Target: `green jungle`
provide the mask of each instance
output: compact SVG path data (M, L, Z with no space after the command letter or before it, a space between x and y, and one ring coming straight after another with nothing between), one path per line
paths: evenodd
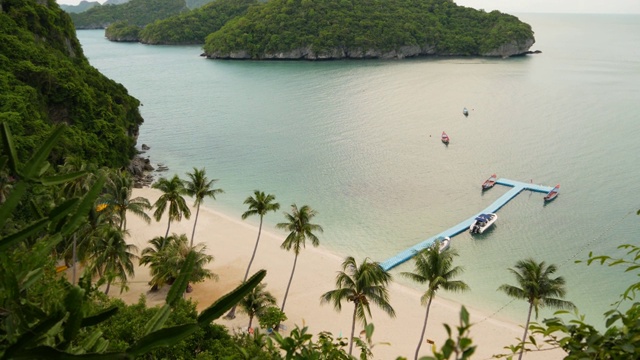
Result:
M338 337L328 332L310 334L305 326L281 333L277 327L287 316L261 284L265 270L248 271L242 284L198 313L194 303L183 296L191 284L226 274L213 274L204 266L214 259L200 247L193 246L186 234L170 234L171 223L190 216L185 196L195 197L197 205L221 192L206 175L205 169L195 169L184 178L159 178L152 186L164 194L153 205L145 198L131 198L134 179L125 169L136 154L136 137L142 123L138 101L127 94L126 88L103 76L89 64L76 37L71 19L53 0L0 0L0 359L372 359L375 331L367 315L370 304L392 313L387 290L391 276L370 259L359 263L347 256L336 279L336 289L327 291L319 301L354 309L352 322L365 325L365 336ZM545 344L564 350L567 359L640 359L640 306L635 298L640 282L631 284L606 314L606 329L602 332L584 321L571 302L563 299L566 292L563 277L555 275L556 265L523 258L511 270L515 276L514 285L504 284L499 290L530 305L524 335L498 356L513 357L539 350L542 344L526 334L542 337ZM433 299L439 291L466 290L461 271L455 264L456 252L425 249L415 258L416 270L405 275L425 285L425 299ZM109 294L113 285L125 291L136 261L148 267L153 275L150 288L170 287L164 306L148 307L143 297L137 304L127 304ZM467 310L462 306L459 319L451 319L448 341L434 345L433 355L420 359L471 359L478 345L473 343L473 329ZM282 248L298 251L307 241L316 246L322 226L312 223L315 211L307 205L294 209L278 227L290 232ZM150 240L138 259L128 241L126 216L140 216L148 222L169 219L165 235ZM628 254L621 259L592 254L581 262L586 266L615 266L622 272L640 273L640 246L620 245ZM259 326L254 333L235 334L213 321L236 308L258 318ZM249 206L244 216L263 215L278 208L273 195L257 191L244 202ZM558 317L530 323L531 311L543 306L561 309L558 315L574 308L574 319L567 321Z

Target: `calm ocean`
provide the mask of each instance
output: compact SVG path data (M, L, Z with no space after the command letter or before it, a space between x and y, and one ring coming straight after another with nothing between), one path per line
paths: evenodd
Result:
M640 15L519 14L535 31L537 55L508 59L460 58L431 58L391 61L275 62L205 60L197 46L154 46L108 42L101 31L77 31L90 64L123 85L144 104L140 109L145 120L138 143L152 147L147 153L153 162L167 164L170 175L204 167L225 191L216 202L207 199L205 205L239 218L245 207L242 202L256 188L275 195L286 212L292 203L309 205L320 213L315 219L325 230L320 243L335 253L381 261L474 215L508 190L500 185L482 194L479 186L490 175L551 186L561 183L561 195L545 207L541 193L523 192L499 211L499 219L492 230L474 239L466 232L453 238L452 246L461 254L457 261L466 270L462 278L473 290L465 295L439 293L500 317L522 322L528 305L495 291L502 283L515 283L507 269L526 256L556 264L567 281L568 297L592 323L602 323L602 314L635 277L615 269L573 263L590 253L617 255L620 243L639 243L640 217L634 214L640 207ZM264 218L270 226L285 219L279 212ZM442 130L452 138L448 148L439 141ZM411 261L391 271L413 271ZM464 106L471 112L466 118L461 114ZM397 281L413 286L398 276Z

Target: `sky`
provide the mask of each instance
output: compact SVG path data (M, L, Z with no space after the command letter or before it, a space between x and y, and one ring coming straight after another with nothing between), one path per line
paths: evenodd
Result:
M603 14L607 13L618 14L640 14L640 0L453 0L459 5L480 9L487 11L497 10L507 13L597 13ZM75 5L79 4L81 0L56 0L60 4ZM97 0L102 3L107 0Z

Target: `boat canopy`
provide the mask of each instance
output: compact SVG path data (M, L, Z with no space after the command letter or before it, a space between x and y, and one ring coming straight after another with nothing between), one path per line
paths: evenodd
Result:
M491 219L491 215L487 214L482 214L475 218L476 221L485 222L489 221Z

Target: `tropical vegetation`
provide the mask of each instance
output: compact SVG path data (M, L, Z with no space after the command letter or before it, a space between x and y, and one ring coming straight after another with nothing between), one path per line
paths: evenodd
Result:
M152 187L159 190L163 193L152 206L156 209L153 215L157 222L161 219L165 212L168 214L168 223L165 235L167 239L172 221L179 221L183 218L190 219L191 211L183 196L187 193L183 182L176 173L172 178L168 179L163 177L154 182Z
M370 303L375 304L391 317L395 317L395 311L389 302L388 285L392 278L390 274L386 271L376 262L366 259L359 265L353 257L348 256L342 264L342 269L336 277L336 289L324 293L321 297L321 302L326 303L332 303L337 311L341 311L343 301L353 302L354 306L352 317L352 323L349 341L349 349L348 354L351 355L353 346L356 320L361 321L366 327L367 323L367 316L371 317Z
M285 213L286 222L278 223L276 227L290 232L282 243L281 248L288 251L293 250L295 255L292 270L285 293L282 304L281 309L284 312L285 305L296 267L298 257L301 251L306 245L307 238L315 248L319 245L319 240L317 236L314 232L323 232L323 228L320 225L311 223L312 218L316 216L317 212L307 205L298 208L296 204L291 204L291 213Z
M253 318L256 317L260 318L268 306L276 304L276 299L271 293L265 290L267 284L259 284L246 296L238 304L243 311L249 316L249 321L247 329L251 330Z
M517 286L506 284L501 285L498 290L505 292L507 295L516 299L526 300L529 304L528 313L518 359L521 359L523 355L532 312L535 311L536 319L540 307L551 307L563 309L571 309L576 308L574 304L568 301L562 300L566 293L565 282L564 278L560 276L553 278L553 274L557 271L557 267L553 264L547 265L544 261L538 262L533 259L529 258L517 262L514 268L508 269L516 277Z
M104 76L89 64L76 37L73 25L67 14L61 11L53 1L14 0L1 2L0 21L0 120L11 128L17 155L23 162L44 141L56 124L64 123L69 125L49 153L49 160L53 166L59 166L72 154L89 164L99 167L120 168L127 166L136 153L135 142L143 120L138 111L139 101L129 95L123 86Z
M417 360L419 355L420 349L423 342L432 302L439 289L446 291L458 292L470 290L468 286L464 281L454 279L464 271L462 267L453 265L453 259L459 254L453 249L440 251L440 245L437 241L434 246L422 250L414 257L415 267L414 272L403 272L402 275L420 284L427 284L427 288L421 297L421 303L426 306L425 316L420 338L415 353L414 359Z
M292 58L325 59L347 57L363 58L372 57L414 55L482 55L489 54L504 45L513 44L520 46L530 42L526 49L533 43L533 31L529 25L520 21L517 17L494 11L489 13L457 5L451 0L401 0L397 1L369 0L356 2L336 0L271 0L260 6L251 7L245 15L232 19L219 30L209 35L204 46L205 54L210 58L228 58L233 52L252 59L273 58Z

